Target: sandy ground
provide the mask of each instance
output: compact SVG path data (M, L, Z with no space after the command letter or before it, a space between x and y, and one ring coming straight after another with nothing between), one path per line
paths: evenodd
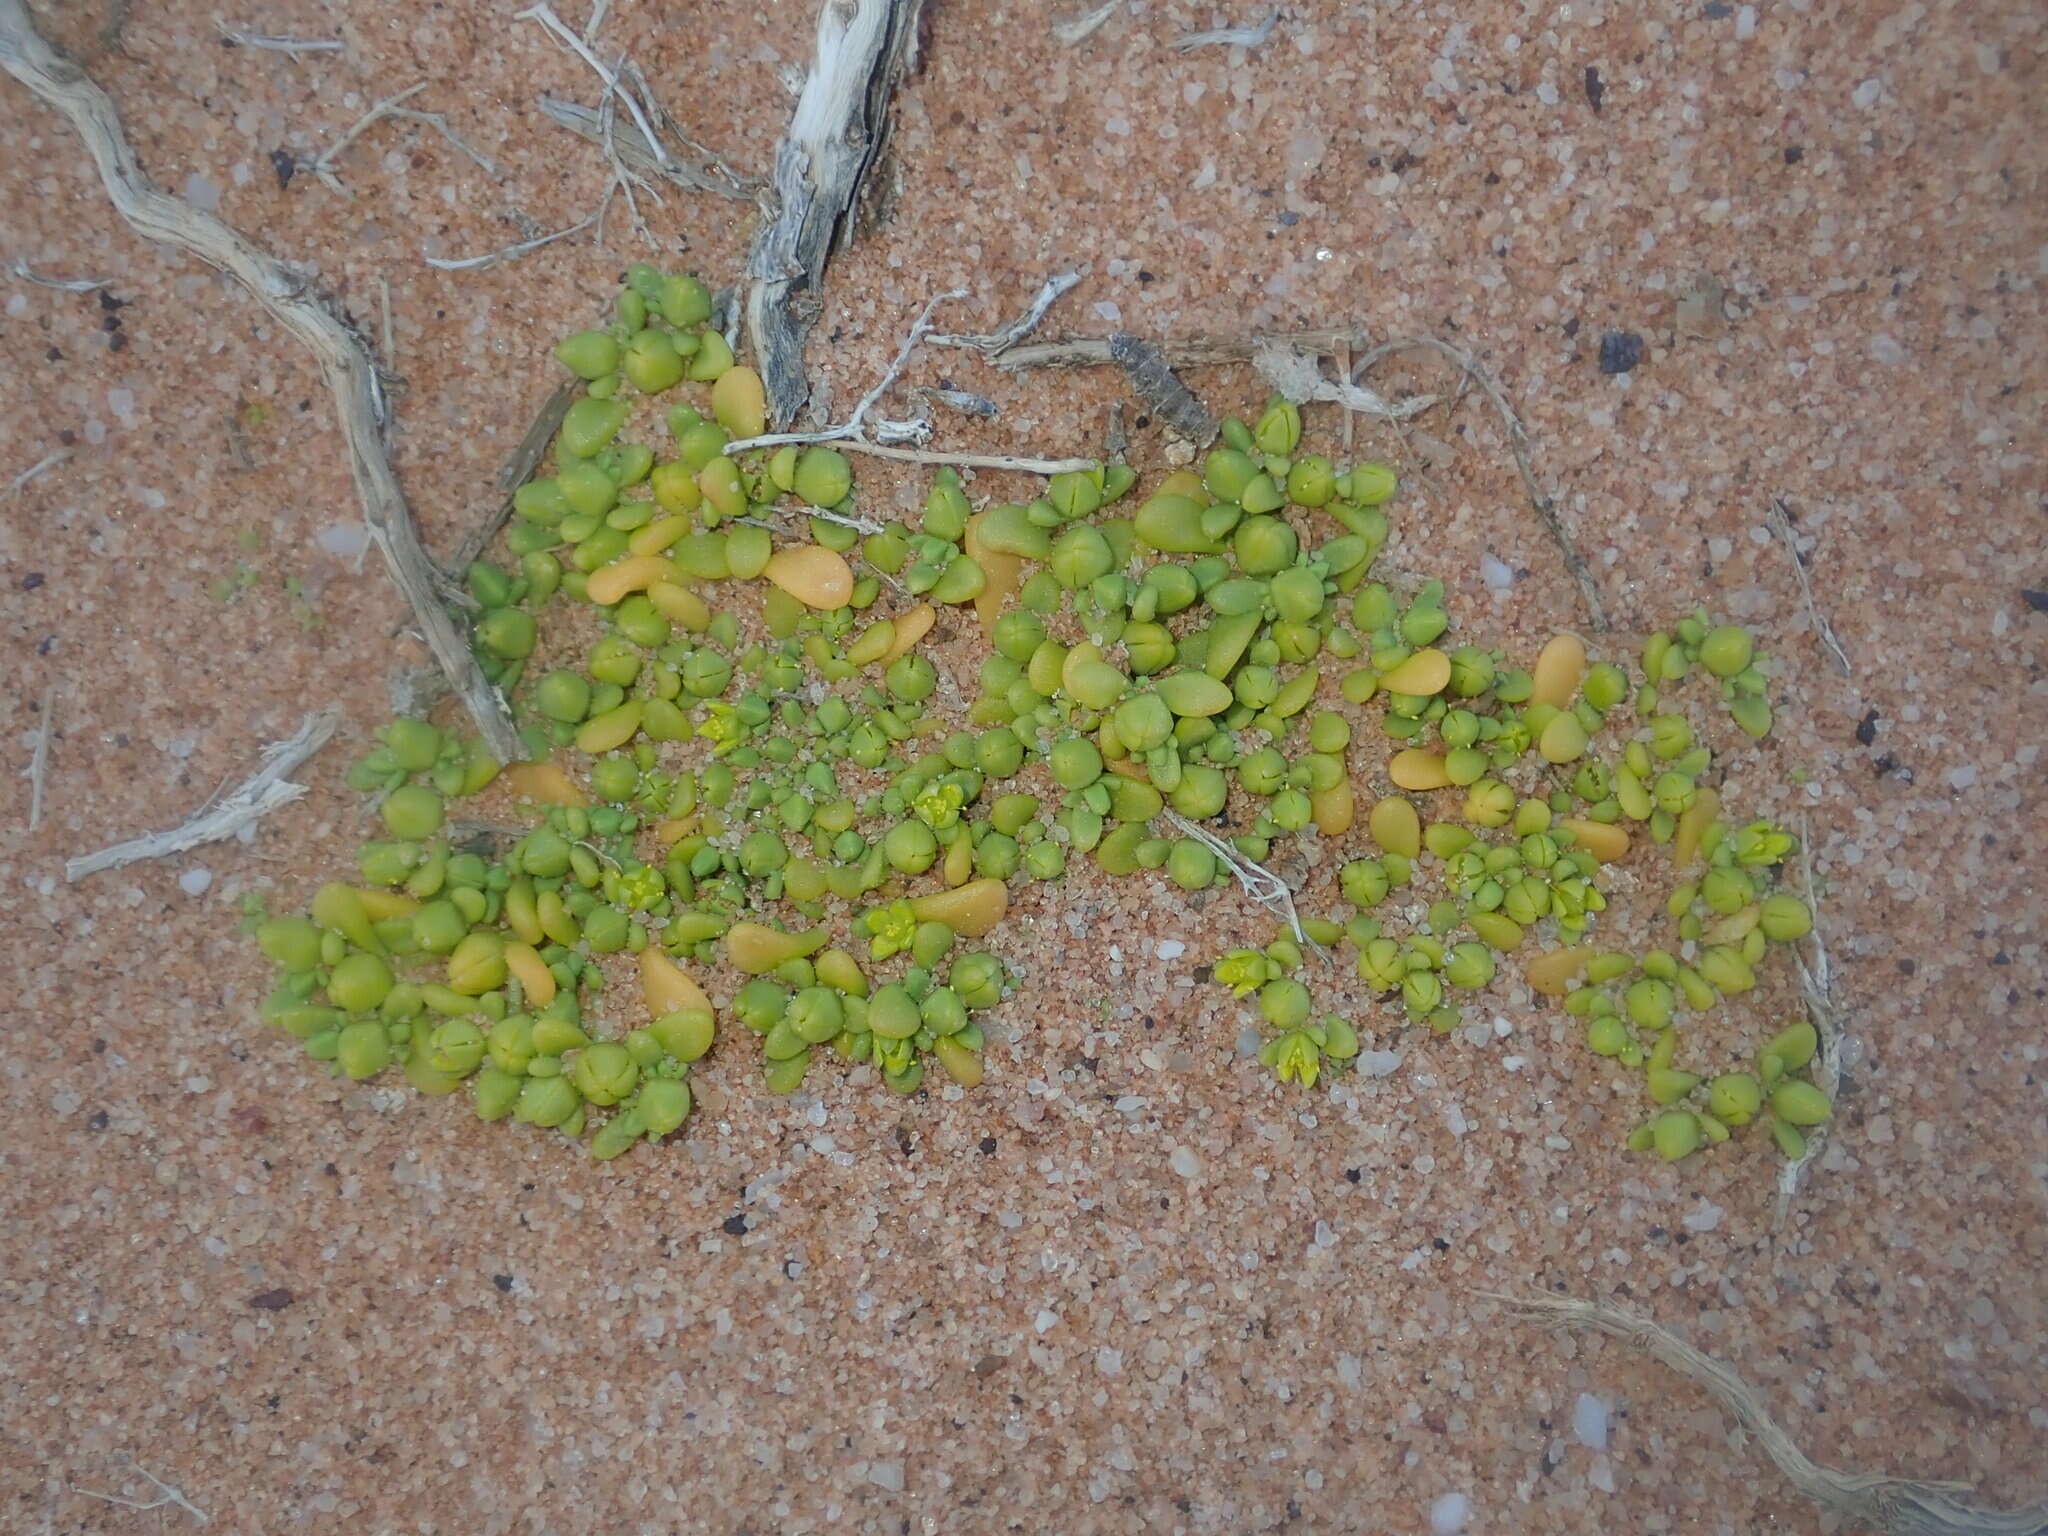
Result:
M1625 1300L1737 1364L1820 1461L1973 1482L2001 1503L2044 1493L2043 782L2043 475L2042 18L2027 4L1294 6L1261 48L1172 52L1170 40L1252 10L1135 2L1078 48L1055 43L1042 7L932 0L925 61L901 102L891 217L834 267L811 360L843 408L874 374L927 294L965 286L960 325L1002 319L1052 270L1087 271L1050 326L1167 336L1332 322L1453 337L1498 370L1626 638L1704 604L1755 624L1788 669L1779 732L1733 775L1743 805L1808 825L1853 1049L1836 1142L1781 1231L1770 1226L1773 1155L1759 1142L1669 1168L1617 1149L1636 1102L1563 1019L1504 976L1485 1043L1370 1032L1407 1053L1394 1074L1299 1093L1237 1056L1238 1011L1192 970L1246 924L1243 904L1085 874L1027 897L999 945L1027 975L982 1090L905 1102L822 1071L796 1100L766 1100L744 1051L705 1064L714 1102L683 1146L608 1167L440 1102L322 1080L251 1016L268 978L235 924L243 892L297 901L365 828L340 774L410 652L388 580L352 559L359 522L329 404L307 359L226 281L125 232L67 130L12 82L0 87L0 261L111 284L79 295L0 278L0 907L10 934L0 1070L0 1527L24 1532L177 1531L193 1517L96 1503L76 1487L151 1496L140 1462L230 1531L1419 1531L1464 1497L1471 1532L1827 1530L1705 1397L1618 1346L1520 1330L1473 1291L1553 1288ZM272 2L228 22L348 46L299 60L222 43L206 5L137 5L109 43L96 6L43 6L40 21L115 94L148 170L318 280L393 353L399 468L431 545L453 548L547 385L546 346L594 312L639 246L624 221L485 272L425 266L585 217L603 186L599 158L538 116L540 91L593 100L592 78L507 5ZM1355 445L1409 470L1386 566L1444 578L1461 624L1525 650L1582 615L1476 397L1404 440L1361 424ZM744 170L767 167L813 7L619 3L600 36L638 59L681 121ZM182 816L319 703L348 716L297 805L235 843L66 886L61 858ZM1113 377L1011 378L947 357L919 367L1001 399L1000 422L946 424L962 445L1094 452ZM648 212L669 261L734 273L751 214L679 196ZM490 173L420 124L381 124L342 156L340 196L302 169L374 100L417 82ZM1854 675L1829 668L1766 510L1781 497ZM42 824L29 833L26 766L54 700ZM1581 1393L1609 1405L1604 1451L1570 1433ZM1642 337L1633 373L1597 366L1608 331ZM1249 408L1248 377L1200 375L1213 405ZM1678 302L1707 279L1725 305L1682 329ZM1515 570L1505 592L1480 582L1487 552ZM1387 387L1449 384L1420 365Z

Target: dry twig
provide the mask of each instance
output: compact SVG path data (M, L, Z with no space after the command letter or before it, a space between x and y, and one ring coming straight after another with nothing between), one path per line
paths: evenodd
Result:
M1093 459L1035 459L1000 455L960 454L922 448L930 435L930 423L920 419L901 420L877 419L870 434L867 416L902 373L920 342L928 336L930 315L939 303L965 296L959 289L937 295L927 302L882 378L859 400L846 422L813 431L768 433L728 444L724 452L730 456L749 450L794 445L831 444L862 453L930 465L1013 470L1047 475L1093 468Z
M176 853L227 838L274 809L301 798L307 790L285 777L314 755L332 735L341 716L331 709L307 715L295 735L264 748L258 770L236 789L171 830L147 834L66 862L66 879L72 882L94 873Z
M68 448L61 448L51 452L13 477L9 488L11 493L19 493L39 477L70 459L74 452Z
M602 204L599 211L569 227L519 242L507 247L472 257L451 259L428 256L422 257L427 264L443 271L482 270L505 260L513 259L591 228L600 222L603 212Z
M578 382L565 380L557 384L542 403L528 427L500 469L495 488L497 493L489 511L468 534L448 569L451 580L459 581L472 563L479 559L513 510L512 494L532 476L547 452L570 407L581 392Z
M210 1517L190 1502L181 1489L161 1479L131 1459L128 1465L158 1490L157 1496L149 1500L137 1500L121 1495L84 1488L71 1484L66 1485L72 1493L133 1511L144 1512L170 1507L180 1509L202 1524L208 1524Z
M1833 997L1831 961L1826 943L1818 891L1812 874L1810 830L1802 817L1800 840L1802 879L1813 924L1810 935L1812 959L1796 955L1805 1007L1819 1039L1819 1054L1812 1075L1816 1085L1832 1103L1838 1098L1842 1074L1843 1030ZM1805 1143L1799 1158L1785 1162L1778 1172L1773 1228L1782 1228L1806 1173L1823 1152L1830 1132L1829 1122L1804 1130Z
M654 149L633 123L614 127L609 147L625 166L645 176L661 176L686 191L706 192L744 202L752 196L753 181L735 170L720 157L675 131L672 120L651 100L646 103L659 128L667 129L693 152L694 160L670 153L666 165L655 157ZM601 111L543 94L538 101L543 113L558 125L593 143L606 144Z
M424 81L376 103L366 112L307 168L327 187L341 196L353 197L337 175L335 165L340 155L373 126L386 119L417 122L433 128L449 143L481 167L489 177L497 179L499 174L493 162L471 146L451 129L444 114L405 107L403 103L428 87Z
M616 68L609 68L600 61L588 43L565 25L545 0L515 14L514 19L533 20L540 24L598 75L605 88L607 97L614 96L625 103L657 165L665 171L672 164L637 96L625 87ZM603 7L593 14L591 31L602 20Z
M1364 415L1391 421L1404 421L1435 405L1438 396L1415 395L1393 404L1374 391L1345 378L1333 381L1322 374L1321 355L1271 342L1256 347L1251 358L1255 371L1282 396L1297 405L1314 402L1339 404L1349 414Z
M1264 332L1238 336L1199 338L1161 345L1160 350L1174 368L1213 366L1247 362L1261 345L1274 344L1327 354L1344 345L1363 345L1362 334L1356 330L1315 329L1290 332ZM1082 367L1114 364L1109 336L1079 336L1011 346L992 358L1003 368L1017 370L1045 367Z
M1104 0L1092 9L1053 23L1052 30L1056 40L1067 46L1076 46L1091 36L1110 20L1123 4L1123 0Z
M110 287L113 279L63 279L46 276L35 271L25 259L17 258L7 269L11 275L30 284L64 292L79 293L91 292Z
M793 296L819 292L829 256L851 238L852 214L866 178L885 152L889 133L889 101L915 55L917 26L923 0L838 0L820 7L814 59L776 158L772 184L747 262L746 322L768 398L770 422L781 428L793 421L809 392L802 351L816 312L792 305Z
M63 116L83 141L119 214L143 237L186 250L239 280L273 317L314 352L334 397L365 519L436 660L475 720L485 744L501 761L516 761L524 753L502 699L481 674L466 639L436 596L435 579L383 443L384 399L375 362L360 337L310 294L308 280L266 254L228 226L155 188L141 169L109 98L70 60L55 52L34 30L23 0L0 0L0 66Z
M215 25L220 36L231 44L257 50L278 52L295 59L308 54L345 51L346 44L338 40L305 40L255 33L231 27L216 18Z
M54 704L56 690L53 684L46 689L41 700L40 723L37 729L29 763L22 775L30 783L30 804L27 822L28 831L33 832L38 828L42 816L48 760L54 727Z
M1189 34L1174 41L1171 45L1175 50L1184 53L1211 46L1241 47L1253 49L1263 45L1270 37L1280 17L1279 10L1272 10L1257 25L1223 28Z
M1784 547L1791 562L1814 632L1842 676L1849 679L1853 674L1848 655L1816 600L1790 524L1789 511L1783 498L1773 497L1769 517L1773 530Z
M1307 935L1301 924L1289 887L1277 876L1204 827L1173 810L1163 812L1167 821L1179 832L1203 844L1229 869L1247 895L1285 923L1301 946L1321 957L1326 965L1332 963L1327 951Z
M1970 1500L1970 1484L1948 1481L1923 1481L1844 1471L1816 1463L1804 1454L1766 1408L1758 1395L1731 1366L1699 1351L1663 1326L1609 1303L1546 1295L1510 1296L1484 1291L1476 1293L1507 1305L1516 1318L1555 1327L1596 1331L1635 1344L1663 1365L1710 1393L1759 1443L1767 1457L1801 1494L1835 1515L1864 1524L1890 1536L2044 1536L2048 1531L2048 1501L2006 1511L1987 1507Z
M994 332L973 334L953 333L934 333L926 338L931 346L973 349L990 358L998 357L1018 344L1036 328L1053 303L1082 280L1082 273L1066 272L1047 277L1026 310Z
M1525 429L1501 388L1468 354L1435 336L1394 339L1372 349L1358 360L1352 379L1388 356L1404 351L1433 350L1457 366L1487 397L1501 419L1508 446L1522 478L1531 505L1558 548L1585 601L1594 628L1603 632L1611 628L1592 570L1564 529L1552 498L1540 488L1530 460Z

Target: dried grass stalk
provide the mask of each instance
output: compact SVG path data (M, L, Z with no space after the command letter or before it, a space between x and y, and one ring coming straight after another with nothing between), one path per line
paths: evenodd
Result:
M1889 1536L2048 1536L2048 1501L2009 1510L1988 1508L1970 1499L1970 1484L1948 1481L1925 1481L1843 1471L1816 1463L1803 1453L1769 1412L1758 1395L1731 1366L1699 1351L1663 1326L1609 1303L1546 1295L1513 1296L1479 1292L1508 1306L1516 1318L1552 1327L1594 1331L1628 1341L1716 1398L1757 1441L1771 1461L1801 1494L1836 1515L1862 1523Z
M66 861L66 881L75 881L93 873L181 852L230 837L272 810L303 797L306 790L286 777L324 745L339 724L339 712L332 709L306 716L295 735L264 748L258 770L240 786L174 828L121 842L92 854Z

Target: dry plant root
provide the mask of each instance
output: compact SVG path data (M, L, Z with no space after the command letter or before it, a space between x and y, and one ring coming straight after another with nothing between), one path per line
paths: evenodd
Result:
M425 642L474 719L485 744L502 762L517 761L524 753L504 702L477 666L466 636L439 599L434 567L426 556L382 439L386 403L376 365L365 342L311 294L309 280L262 251L226 224L157 189L141 168L109 97L72 61L52 49L34 29L23 0L0 0L0 66L63 117L83 140L118 214L142 236L191 253L240 281L276 320L312 350L333 393L366 523L415 618Z

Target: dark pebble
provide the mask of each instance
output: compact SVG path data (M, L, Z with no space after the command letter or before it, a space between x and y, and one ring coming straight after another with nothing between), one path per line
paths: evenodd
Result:
M269 1311L280 1311L292 1305L295 1299L293 1292L286 1288L282 1287L260 1293L250 1298L249 1304L252 1308Z
M287 188L297 170L297 163L293 155L282 149L271 151L269 156L280 190Z
M1644 354L1644 342L1638 334L1625 331L1611 331L1603 334L1600 345L1598 363L1601 374L1616 375L1630 372L1641 362Z
M2021 596L2030 610L2037 612L2048 612L2048 590L2034 589L2021 589Z
M1600 113L1606 89L1596 66L1586 66L1584 73L1584 87L1587 98L1594 112Z

